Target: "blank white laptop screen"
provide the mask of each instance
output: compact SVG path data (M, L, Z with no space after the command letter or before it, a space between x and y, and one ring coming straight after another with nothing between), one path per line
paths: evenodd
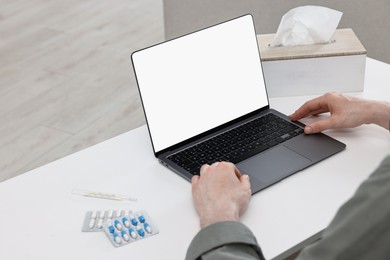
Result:
M153 145L156 153L164 149L258 109L268 105L268 100L265 87L253 21L250 14L236 19L133 53L132 58Z

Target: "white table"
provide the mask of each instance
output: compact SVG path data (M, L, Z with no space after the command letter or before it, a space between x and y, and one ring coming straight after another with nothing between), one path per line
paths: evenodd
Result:
M4 182L0 184L0 238L1 244L0 259L95 259L183 259L190 242L199 229L197 216L192 204L191 187L188 182L159 164L153 155L146 125L134 130ZM355 129L332 131L326 131L329 135L347 144L346 150L326 160L304 170L253 196L248 210L241 221L251 228L259 241L266 258L279 258L290 253L316 238L327 225L341 204L351 196L359 185L374 169L390 150L390 136L388 131L373 125L366 125ZM160 230L158 235L115 249L103 233L82 233L81 228L86 211L94 209L118 209L147 210ZM367 58L365 91L351 94L360 97L386 100L390 100L390 65ZM139 202L121 202L83 197L71 194L72 188L83 188L91 190L116 192L137 197ZM287 114L291 113L312 96L271 98L271 106Z

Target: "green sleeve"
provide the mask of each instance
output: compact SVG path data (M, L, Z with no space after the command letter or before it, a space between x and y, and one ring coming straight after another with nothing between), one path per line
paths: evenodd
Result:
M301 251L297 259L383 259L390 259L390 156L384 159L380 166L358 189L352 198L345 203L339 210L327 229L323 232L322 239Z
M206 227L199 231L192 241L187 251L186 260L203 259L201 260L214 259L249 259L264 259L262 253L254 235L246 226L239 222L230 221L226 221L213 224Z

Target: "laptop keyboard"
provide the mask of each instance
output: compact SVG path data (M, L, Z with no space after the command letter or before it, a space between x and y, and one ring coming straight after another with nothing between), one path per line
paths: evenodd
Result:
M285 120L274 114L271 113L255 119L221 134L167 157L172 161L189 172L194 175L199 174L200 168L203 164L211 164L218 161L228 161L233 163L237 163L287 140L303 133L303 129Z

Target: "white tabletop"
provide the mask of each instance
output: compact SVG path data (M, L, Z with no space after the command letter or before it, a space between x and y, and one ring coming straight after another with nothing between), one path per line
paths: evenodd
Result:
M190 242L199 229L197 216L192 204L190 183L159 164L153 155L146 125L134 130L4 182L0 183L0 238L1 244L0 259L142 259L183 259ZM258 239L266 258L279 257L309 238L318 235L327 225L341 204L352 195L358 186L374 169L390 150L390 136L388 131L373 125L366 125L355 129L331 131L325 133L347 144L346 150L313 166L306 169L253 196L248 210L242 219L243 223L250 227ZM117 248L113 247L103 233L85 233L80 231L86 211L95 209L117 209L146 210L161 232L152 237ZM367 58L365 91L351 94L361 97L384 100L390 100L390 65ZM138 202L121 202L76 196L71 193L72 188L78 188L127 194L138 198ZM287 114L291 113L311 96L271 98L271 107Z

